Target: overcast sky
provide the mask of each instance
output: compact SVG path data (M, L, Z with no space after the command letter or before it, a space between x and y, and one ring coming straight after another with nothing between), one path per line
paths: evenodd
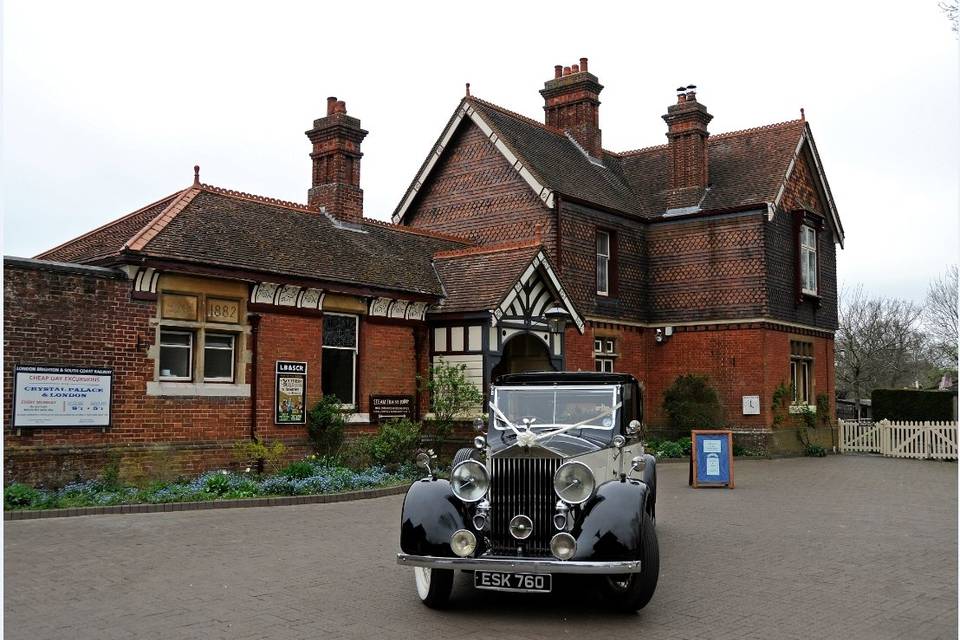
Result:
M848 2L624 2L475 3L353 2L58 2L5 0L3 27L3 156L4 254L31 256L189 185L195 163L206 183L304 203L310 179L309 143L303 132L325 113L325 97L337 95L370 133L363 145L362 183L366 216L387 219L470 82L473 94L540 120L543 114L539 91L557 64L570 65L585 55L604 86L600 116L604 147L617 151L665 143L665 125L661 118L680 84L698 84L698 97L715 117L709 128L716 133L794 119L804 106L847 234L847 245L838 258L841 287L861 284L872 293L922 299L930 279L958 260L958 141L958 42L935 0Z

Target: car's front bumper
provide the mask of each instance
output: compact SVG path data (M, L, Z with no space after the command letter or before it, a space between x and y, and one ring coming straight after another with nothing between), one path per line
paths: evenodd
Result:
M427 567L441 569L446 569L559 574L613 574L636 573L641 571L641 564L640 560L618 561L565 561L549 559L535 559L492 557L466 558L452 557L422 556L399 553L397 556L398 564L413 567Z

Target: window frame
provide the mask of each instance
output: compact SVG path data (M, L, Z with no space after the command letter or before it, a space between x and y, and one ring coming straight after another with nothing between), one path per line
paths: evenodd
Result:
M614 372L615 357L597 357L595 360L595 369L597 372L612 373Z
M226 332L210 331L204 330L203 351L204 349L202 380L206 383L234 383L236 376L236 353L237 335ZM207 361L207 349L212 349L225 351L228 350L221 347L210 347L207 340L212 336L217 337L226 337L230 339L230 375L228 378L220 377L207 377L206 373Z
M801 292L806 295L818 296L818 272L819 268L818 241L818 230L810 224L802 223L800 227L799 247L800 257L800 270ZM813 255L813 265L810 264L809 255ZM812 277L813 288L807 287ZM808 242L808 238L812 238L812 242Z
M194 379L196 332L188 329L176 328L164 328L160 326L158 342L159 350L157 364L158 370L158 380L165 382L190 382ZM175 344L164 344L163 338L165 334L186 335L190 339L186 347L188 350L188 376L164 376L161 367L163 348L174 349L182 349L185 345Z
M358 395L357 373L360 335L360 316L356 314L331 312L324 312L324 323L327 316L341 316L353 318L355 327L354 346L352 347L329 346L325 344L321 344L321 388L323 379L323 350L329 349L334 350L352 351L353 355L352 361L351 384L351 402L342 404L343 407L354 409L358 406ZM325 396L329 392L325 389L320 389ZM325 342L325 334L322 338L322 343Z
M612 291L611 264L613 262L612 257L613 234L609 231L604 229L596 229L595 233L596 283L596 294L599 296L609 297ZM606 237L606 253L601 253L600 244L601 237ZM604 272L605 280L603 289L601 289L600 276L602 263L604 266Z
M790 342L790 353L789 370L791 386L791 404L801 406L811 406L811 401L814 396L814 367L813 344L804 340L792 340Z

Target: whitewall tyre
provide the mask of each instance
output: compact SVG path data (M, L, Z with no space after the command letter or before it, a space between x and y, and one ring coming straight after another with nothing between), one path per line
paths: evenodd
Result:
M454 571L445 569L433 569L426 567L415 567L414 570L417 593L423 603L430 608L442 608L448 603L452 588Z

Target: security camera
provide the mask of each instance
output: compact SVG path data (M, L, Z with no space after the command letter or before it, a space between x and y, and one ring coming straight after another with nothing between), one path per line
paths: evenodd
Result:
M655 339L657 343L662 343L665 338L663 329L657 328L655 334Z

